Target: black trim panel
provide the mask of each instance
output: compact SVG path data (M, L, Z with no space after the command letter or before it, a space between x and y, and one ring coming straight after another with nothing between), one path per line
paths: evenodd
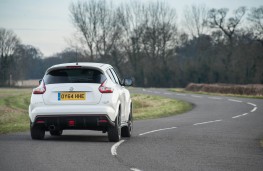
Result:
M105 115L101 114L102 115L40 115L36 116L35 120L32 126L38 125L44 127L46 131L49 131L52 127L52 129L61 130L69 129L86 130L100 130L104 131L110 126L112 126L116 124L110 120L108 116L109 115ZM70 121L74 121L74 125L73 126L68 122ZM98 122L101 120L108 121L106 122Z

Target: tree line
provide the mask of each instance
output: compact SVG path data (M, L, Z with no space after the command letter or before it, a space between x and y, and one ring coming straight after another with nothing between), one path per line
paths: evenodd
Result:
M194 5L186 7L180 22L176 14L176 9L161 1L145 3L134 1L119 5L115 5L104 0L90 0L86 1L73 2L70 6L69 11L72 23L76 29L76 34L72 37L68 48L45 59L40 50L30 45L23 45L13 31L2 28L0 30L0 50L1 54L0 63L0 85L10 84L10 75L12 80L41 78L48 67L57 63L81 61L109 63L116 67L123 77L134 77L136 86L149 87L182 87L191 82L200 83L263 84L263 6L248 9L244 6L230 12L227 8L210 9L203 5Z

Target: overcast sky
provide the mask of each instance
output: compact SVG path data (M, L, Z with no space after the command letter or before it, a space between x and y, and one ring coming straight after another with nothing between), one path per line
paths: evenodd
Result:
M69 6L73 0L0 0L0 27L11 29L15 32L22 41L23 44L29 44L34 46L38 48L42 51L45 56L48 56L61 51L68 46L66 40L70 38L74 32L74 28L71 22L69 15ZM221 8L223 7L228 8L231 10L235 9L241 6L245 6L249 8L253 7L257 7L263 4L263 0L163 0L176 9L178 16L178 21L180 22L181 16L183 9L188 5L197 4L204 4L210 8ZM115 0L111 2L114 2L116 4L127 1L129 0ZM155 1L157 0L140 0L143 1Z

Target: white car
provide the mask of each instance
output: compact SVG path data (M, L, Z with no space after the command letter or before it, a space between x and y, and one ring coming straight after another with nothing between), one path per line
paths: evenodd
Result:
M30 127L31 135L32 139L43 139L45 135L45 131L49 131L51 135L56 136L62 135L63 130L69 129L80 130L98 130L108 134L108 138L110 142L116 142L120 140L121 136L126 137L130 137L131 136L133 124L132 123L132 103L129 91L123 86L128 86L132 85L132 79L125 79L121 80L112 66L108 64L96 63L66 63L52 66L53 67L48 68L38 87L33 90L29 107Z

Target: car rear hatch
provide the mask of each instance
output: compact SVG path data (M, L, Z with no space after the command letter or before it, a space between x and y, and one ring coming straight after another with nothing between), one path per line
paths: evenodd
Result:
M68 67L70 68L59 68L48 71L44 78L45 85L46 87L46 91L43 95L44 103L50 105L54 104L55 105L93 105L99 103L102 96L98 88L105 79L105 77L102 72L96 69L79 67L74 68Z

